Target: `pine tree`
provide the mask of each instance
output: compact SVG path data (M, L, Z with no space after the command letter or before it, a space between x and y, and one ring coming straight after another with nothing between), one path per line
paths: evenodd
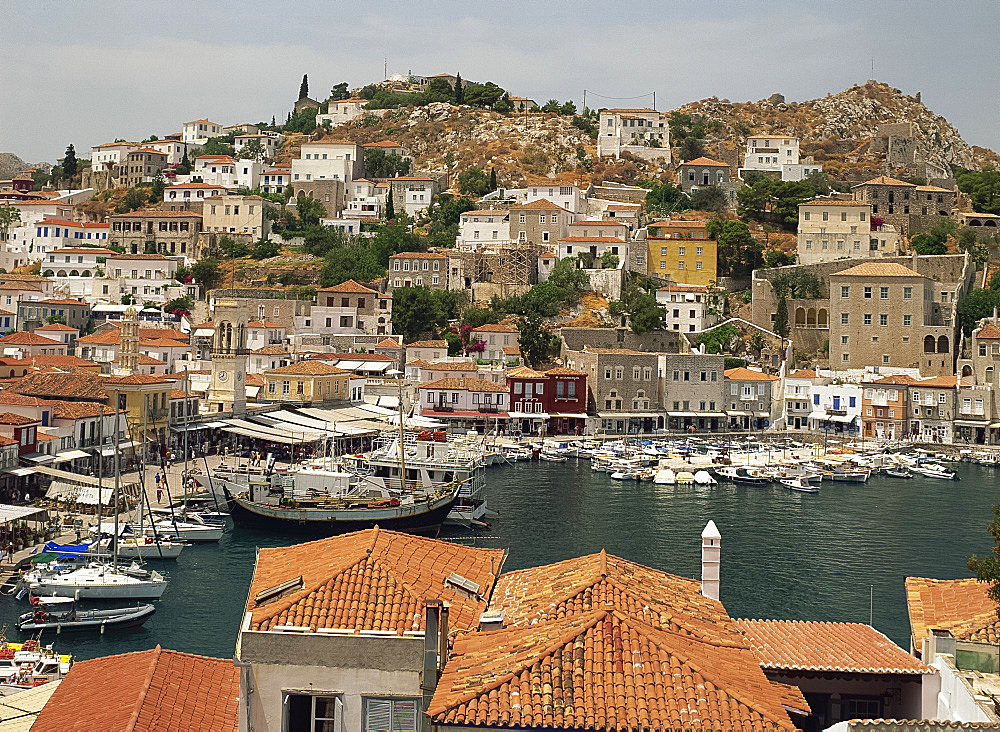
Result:
M456 81L454 89L455 96L455 100L456 104L462 104L464 100L464 94L463 90L461 74L459 72L456 77Z
M390 190L387 196L387 199L385 213L385 218L387 222L392 221L395 217L393 197L392 191L390 186Z
M78 164L76 155L74 145L70 144L66 150L66 151L63 163L63 170L66 178L70 180L76 175L78 168Z
M307 74L304 74L302 80L299 91L299 99L307 98L308 94L308 78Z
M272 115L271 126L271 128L275 128L276 126L276 119L274 115Z
M491 168L490 181L490 188L494 191L498 189L498 182L495 167Z
M191 173L191 165L186 146L185 148L181 163L180 164L177 171L180 174L185 175Z

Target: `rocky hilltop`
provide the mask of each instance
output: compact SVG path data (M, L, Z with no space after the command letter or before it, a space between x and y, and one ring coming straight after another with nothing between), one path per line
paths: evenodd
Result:
M924 106L918 95L908 95L883 83L871 81L822 98L788 103L779 93L758 102L734 102L714 97L686 104L674 111L703 117L708 131L705 140L706 153L736 166L749 134L797 135L801 140L801 155L814 157L835 178L854 182L881 173L929 178L948 177L953 165L976 169L1000 162L1000 157L990 150L970 146L947 120ZM525 116L505 116L485 110L435 103L424 107L390 110L379 117L373 115L333 130L329 137L368 142L389 138L399 141L414 155L416 168L457 174L469 167L495 168L506 185L516 185L527 175L629 182L639 176L668 177L673 169L637 160L597 160L595 141L568 116L536 113ZM679 160L680 149L674 148L674 161Z

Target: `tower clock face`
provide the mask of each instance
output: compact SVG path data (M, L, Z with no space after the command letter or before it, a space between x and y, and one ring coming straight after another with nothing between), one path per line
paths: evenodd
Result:
M224 382L228 380L228 373L223 371L218 374L218 376L219 380L223 382Z

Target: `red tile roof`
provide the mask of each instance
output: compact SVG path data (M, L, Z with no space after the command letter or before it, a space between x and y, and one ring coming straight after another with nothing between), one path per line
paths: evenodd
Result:
M316 360L306 360L269 370L267 370L266 375L279 374L317 376L325 376L351 373L350 371L338 368Z
M602 608L527 627L458 636L427 713L436 724L517 728L645 730L795 730L783 704L784 694L767 680L752 653L740 644L711 643L660 629L615 610Z
M7 412L3 413L0 413L0 424L19 426L23 425L32 424L38 422L39 420L23 416L15 413Z
M517 204L510 207L511 210L549 210L568 211L565 208L544 198L541 198L534 201L523 204Z
M258 320L254 321L249 321L247 325L252 328L270 328L285 329L286 327L284 325L270 321L263 321Z
M559 239L560 242L580 242L609 243L624 244L625 240L612 237L596 237L573 236L569 237L564 237Z
M897 674L913 674L934 673L933 669L923 664L872 627L864 624L775 620L742 619L734 621L764 669L794 671L830 671L854 673Z
M485 324L473 329L474 332L486 332L509 333L517 333L517 330L500 324Z
M105 414L109 415L114 414L114 410L110 407L103 404L92 402L76 402L60 401L51 403L54 405L53 412L53 417L59 419L75 419L95 417L101 414Z
M278 345L269 345L250 351L254 354L261 355L288 355L288 351L285 347Z
M447 255L433 252L403 252L392 255L389 259L417 259L430 258L447 259Z
M38 336L33 333L19 331L0 338L0 345L4 345L19 346L24 345L31 346L35 345L40 346L66 346L63 342L42 336Z
M421 341L416 341L406 344L406 348L448 348L448 343L444 340L419 340Z
M729 167L727 163L722 162L711 159L704 156L702 156L692 160L680 163L680 166L721 167Z
M556 367L547 370L545 375L568 376L587 376L585 372L578 371L565 367Z
M329 292L352 293L363 294L376 293L376 291L365 286L352 279L334 286L321 288L317 292Z
M737 367L724 371L724 378L729 380L744 381L777 381L779 377L770 375L744 367Z
M36 397L13 392L9 386L0 391L0 405L11 406L50 406L59 403L55 401L43 399Z
M989 585L972 578L948 580L914 577L907 577L904 582L912 637L915 649L920 650L923 639L933 630L948 630L959 639L981 641L994 644L1000 642L1000 621L997 603L988 595Z
M991 323L985 323L979 330L977 334L977 339L1000 339L1000 327Z
M536 378L541 379L545 377L544 373L539 372L526 366L518 366L518 367L511 369L506 372L506 376L509 378Z
M57 688L32 725L33 730L65 732L69 730L110 730L154 732L199 732L203 730L238 730L239 672L231 660L212 658L163 649L158 645L153 650L102 657L76 663ZM94 693L101 688L112 694L104 702L95 702Z
M67 368L80 368L89 369L100 368L100 364L72 355L44 354L39 354L23 360L26 363L30 363L36 366L50 366L62 369Z
M424 628L424 600L441 599L449 605L449 624L452 629L467 630L475 627L504 559L504 551L476 548L376 528L288 547L260 549L248 598L247 611L252 613L250 625L251 630L271 630L280 625L307 626L313 630L320 628L346 628L362 631L392 631L397 633ZM300 576L302 580L301 589L273 600L255 601L259 592ZM472 595L445 581L454 572L479 586L479 595Z
M501 384L486 380L477 378L442 378L428 383L420 384L419 389L431 388L434 389L451 389L475 392L508 393L509 389L505 384Z
M59 331L63 332L68 331L75 332L79 329L60 323L48 324L35 328L34 332L45 331L49 331L54 332Z
M103 377L104 383L111 385L138 385L167 384L171 383L169 380L157 375L137 374L122 376L113 376Z
M570 223L569 226L612 226L625 228L627 226L623 223L604 220L584 220Z
M788 374L787 378L816 378L817 374L815 370L809 369L800 369Z
M877 185L902 186L916 188L916 185L908 182L893 178L888 176L882 175L852 187L857 187L867 185Z

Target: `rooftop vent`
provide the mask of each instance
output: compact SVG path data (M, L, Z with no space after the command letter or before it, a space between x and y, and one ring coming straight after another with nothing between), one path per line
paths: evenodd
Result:
M479 620L479 630L485 632L503 629L505 613L504 609L488 609L481 614Z
M270 601L277 599L283 595L292 591L300 589L305 585L301 575L297 577L263 590L256 594L254 598L255 604L258 607Z
M456 573L451 573L445 580L445 584L474 596L478 596L480 591L480 585Z

